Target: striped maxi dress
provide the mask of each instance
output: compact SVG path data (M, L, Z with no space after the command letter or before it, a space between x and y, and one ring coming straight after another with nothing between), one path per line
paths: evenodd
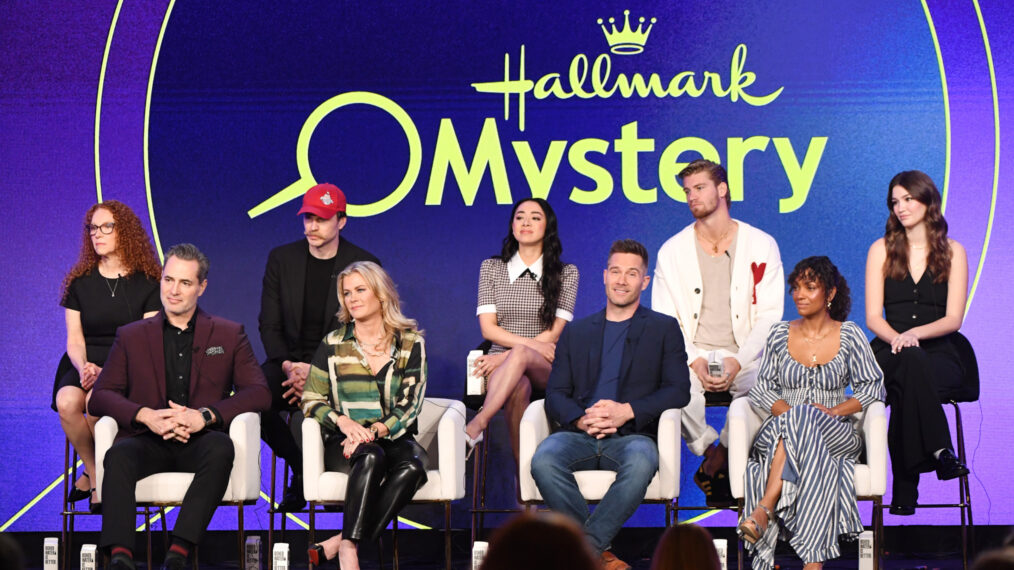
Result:
M746 546L753 555L753 568L770 569L774 567L774 550L779 537L788 541L796 553L805 563L825 561L839 556L838 537L854 540L863 529L857 506L854 484L854 466L863 444L853 417L833 418L808 404L819 403L830 408L848 399L846 388L851 385L852 395L865 407L885 397L883 376L865 336L855 322L842 322L839 351L829 363L807 367L791 357L787 347L789 324L783 321L773 326L769 333L757 382L749 394L751 404L764 415L770 415L771 405L782 398L792 407L781 415L768 417L762 425L752 447L745 474L745 505L741 518L753 512L764 492L778 440L783 439L787 455L782 492L767 530L756 544Z

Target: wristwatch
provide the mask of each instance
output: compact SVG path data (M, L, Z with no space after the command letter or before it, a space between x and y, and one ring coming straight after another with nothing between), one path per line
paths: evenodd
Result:
M199 410L205 422L205 427L210 426L214 421L214 416L210 409L206 407L199 408Z

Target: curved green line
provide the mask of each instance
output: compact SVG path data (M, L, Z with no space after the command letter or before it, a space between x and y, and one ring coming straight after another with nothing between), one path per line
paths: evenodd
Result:
M709 510L706 512L699 515L678 523L679 524L693 524L705 519L709 518L721 512L721 510L715 509L713 510Z
M285 513L286 517L291 520L295 522L299 525L305 530L309 530L309 526L308 523L299 518L292 513ZM259 492L259 496L271 506L276 509L278 508L279 504L278 502L272 503L269 495L262 490Z
M950 173L951 151L951 123L948 92L945 69L939 42L933 21L927 4L927 0L922 0L922 4L933 42L939 69L944 107L945 129L945 172L943 185L941 210L945 212L947 203L948 195Z
M151 97L157 64L164 35L176 0L170 0L161 25L153 55L146 92L145 101L143 135L143 159L145 190L150 223L156 249L160 258L160 262L164 262L164 256L157 227L152 200L149 163L149 133Z
M996 208L1000 162L1000 117L997 86L994 64L987 32L978 0L973 0L984 43L985 52L990 76L991 91L993 107L994 131L994 163L993 180L989 215L982 248L976 271L966 304L965 310L967 314L976 291L982 272L991 237Z
M106 72L111 44L122 5L122 0L118 0L108 32L103 54L98 82L94 128L94 168L97 197L97 202L101 203L103 200L100 170L100 134L101 112Z

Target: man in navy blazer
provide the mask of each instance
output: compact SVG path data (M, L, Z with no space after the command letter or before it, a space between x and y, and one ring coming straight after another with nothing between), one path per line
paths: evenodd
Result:
M611 541L640 504L659 464L656 437L659 418L665 409L684 407L689 401L690 384L683 337L676 319L640 306L640 294L649 286L648 255L643 245L633 240L619 240L612 245L604 278L607 301L605 310L577 321L565 329L559 341L546 392L546 413L551 423L559 429L540 444L533 457L531 472L548 507L574 518L582 526L592 546L598 551L605 570L616 570L630 567L609 551ZM574 470L616 470L616 479L591 515L573 476Z
M89 413L94 416L112 416L119 425L117 439L104 458L102 546L110 548L112 570L133 569L136 507L135 483L151 474L167 471L194 472L194 478L181 505L164 568L183 568L193 546L199 542L228 486L235 450L225 429L239 413L268 410L272 396L242 326L198 310L197 301L207 286L208 259L192 244L179 244L168 251L160 285L163 310L159 315L121 327L89 401Z

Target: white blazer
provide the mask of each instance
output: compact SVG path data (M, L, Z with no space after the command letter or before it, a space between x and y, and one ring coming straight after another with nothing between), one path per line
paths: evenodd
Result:
M785 292L784 273L777 244L769 234L736 219L738 226L730 286L730 306L734 336L739 350L735 357L743 368L761 357L769 328L782 319ZM703 282L697 257L695 232L691 224L662 244L658 253L652 288L652 309L677 318L685 339L689 363L695 361L700 352L693 344L697 330L702 303Z

